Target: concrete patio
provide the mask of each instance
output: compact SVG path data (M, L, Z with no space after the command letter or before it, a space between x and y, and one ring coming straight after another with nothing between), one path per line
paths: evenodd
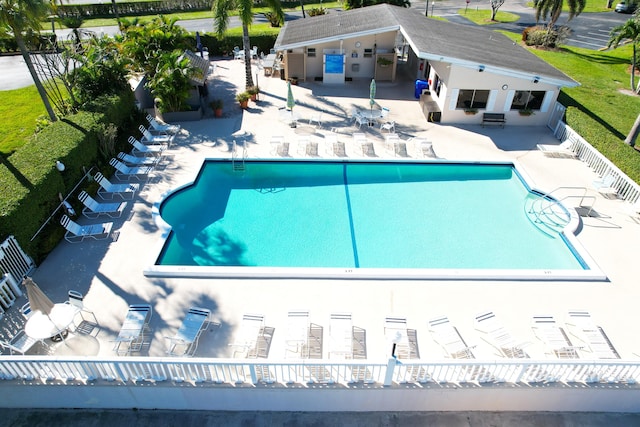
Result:
M263 313L267 326L275 329L267 357L280 360L286 356L284 339L288 310L302 308L310 310L310 322L323 327L326 341L331 311L352 312L354 325L366 331L366 358L383 359L389 354L383 328L384 316L391 314L407 316L409 329L416 329L421 359L442 359L443 351L430 337L426 320L445 313L465 338L477 345L477 358L497 358L492 348L479 339L473 328L473 315L484 309L494 310L517 338L532 342L529 352L533 358L550 357L532 334L530 319L535 314L552 314L561 322L569 309L581 308L590 311L598 325L603 327L623 359L635 359L640 351L636 343L640 316L637 312L639 266L633 250L640 237L640 225L623 213L623 201L605 198L596 193L595 216L582 218L578 239L610 279L606 282L578 282L298 280L145 278L141 270L156 258L161 235L151 215L151 207L165 192L193 180L204 158L230 158L234 139L253 158L272 158L270 136L281 135L291 142L290 156L297 157L296 139L303 135L321 143L333 127L347 147L348 158L364 158L349 142L355 130L347 118L352 107L368 108L369 81L351 82L339 87L306 81L293 88L297 112L304 120L319 110L324 114L321 128L301 120L295 129L280 120L281 109L286 105L286 82L277 77L259 75L260 99L242 112L233 97L244 85L244 66L241 61L217 60L214 77L209 81L209 98L224 98L224 118L214 119L210 110L202 121L181 123L183 128L172 147L121 220L115 220L115 238L103 242L61 243L38 267L32 277L56 303L64 301L70 288L86 294L85 305L94 311L101 325L94 338L72 337L67 342L53 345L49 353L114 356L112 341L118 333L129 304L148 302L154 308L151 337L138 355L163 356L167 348L165 337L174 334L189 306L211 308L215 322L201 338L196 357L231 357L234 351L228 344L232 342L243 313ZM394 83L378 82L377 103L389 108L401 140L420 136L432 141L437 156L449 160L511 160L519 162L541 191L550 191L561 186L589 187L596 175L578 160L545 158L535 145L559 143L547 128L509 127L482 128L478 125L464 128L427 123L413 97L413 83L407 78ZM377 158L396 158L384 146L379 126L361 130L374 142ZM420 157L410 142L406 148L411 159ZM320 156L327 156L321 147Z

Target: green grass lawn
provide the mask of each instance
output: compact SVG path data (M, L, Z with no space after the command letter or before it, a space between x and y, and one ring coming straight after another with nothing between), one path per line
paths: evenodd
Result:
M25 143L29 136L34 133L36 119L40 116L46 114L44 106L39 96L35 85L15 90L2 91L2 101L0 104L0 135L0 153L5 154L10 154Z
M466 9L460 9L456 12L462 16L478 25L489 25L499 23L505 23L516 22L521 17L514 13L498 11L496 15L496 19L493 21L490 20L492 12L491 9L473 9L464 10Z

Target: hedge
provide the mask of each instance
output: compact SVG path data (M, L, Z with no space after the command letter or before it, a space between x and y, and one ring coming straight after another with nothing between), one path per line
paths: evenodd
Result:
M118 146L124 148L128 136L139 118L135 105L133 95L129 93L119 97L115 96L96 100L93 111L82 111L50 124L23 146L6 159L0 156L0 186L3 190L0 194L0 242L10 235L15 235L22 248L38 262L55 247L64 235L64 229L59 225L60 213L53 218L45 229L31 242L31 238L59 204L59 193L66 195L84 175L84 170L94 166L102 169L108 160L99 156L98 141L98 133L108 123L115 119L123 141ZM58 159L67 167L64 172L58 171L54 165ZM76 198L72 197L68 200L73 203L80 209Z
M242 49L243 44L242 36L226 36L221 40L211 33L207 33L205 34L201 34L201 44L208 49L210 57L219 56L233 56L233 47L237 46ZM269 53L270 49L274 46L277 35L271 34L255 34L253 32L250 38L251 46L257 46L259 52ZM195 36L193 36L193 45L195 51Z
M210 10L212 5L212 0L166 0L164 1L124 2L117 2L117 10L119 16L133 16L174 13L174 12ZM62 4L58 6L57 13L58 17L75 16L80 16L84 18L99 18L114 17L112 2L98 4L84 4L72 5Z

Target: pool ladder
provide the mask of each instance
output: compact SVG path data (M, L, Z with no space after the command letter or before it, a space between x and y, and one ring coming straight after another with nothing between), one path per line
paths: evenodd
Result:
M247 150L245 145L243 144L242 148L242 152L240 158L238 155L237 144L234 139L232 150L232 168L234 172L241 172L245 171L245 160L247 156Z
M546 234L553 236L563 231L563 230L577 214L577 208L586 210L588 216L591 212L596 200L594 196L587 195L587 189L583 187L559 187L548 193L538 194L529 193L525 199L524 208L528 219L539 229ZM570 210L566 208L563 202L569 201L571 199L578 199L579 201L577 206ZM553 194L561 193L566 194L560 198L556 198ZM584 206L585 199L593 201L590 205Z

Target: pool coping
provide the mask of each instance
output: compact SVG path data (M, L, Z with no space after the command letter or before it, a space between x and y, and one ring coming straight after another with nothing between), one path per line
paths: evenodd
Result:
M221 161L232 163L234 159L215 157L203 158L194 178L190 181L162 193L151 209L152 219L160 231L160 237L157 244L151 250L151 256L143 270L144 277L202 278L261 278L342 279L393 280L487 280L512 281L609 281L607 277L577 238L575 234L581 223L580 216L575 209L558 202L570 215L570 220L561 233L565 242L587 268L583 270L573 270L551 269L546 270L528 269L417 269L304 267L250 267L228 266L163 266L156 263L172 230L171 226L163 220L160 214L160 206L167 197L194 184L198 178L204 164L209 161ZM261 158L246 160L252 162L337 163L397 163L444 164L481 164L512 165L529 191L543 195L546 193L536 188L531 179L517 160L468 161L432 159L306 159Z

